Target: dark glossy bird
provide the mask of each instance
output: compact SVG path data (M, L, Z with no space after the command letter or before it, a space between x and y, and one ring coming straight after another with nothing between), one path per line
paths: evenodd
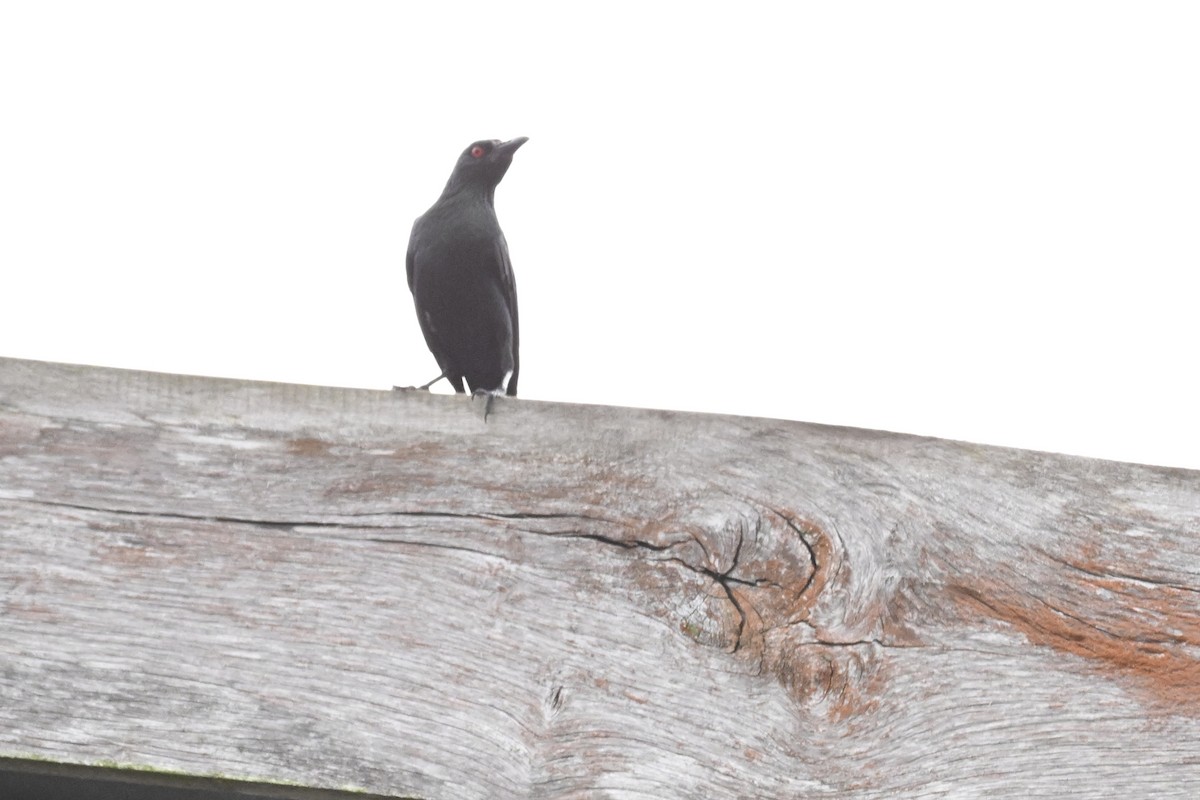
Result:
M442 373L421 388L427 388L444 377L461 394L465 384L474 393L483 393L496 394L516 395L519 371L519 328L515 281L507 245L494 209L494 191L509 168L515 151L528 140L524 136L507 141L485 140L474 142L462 152L439 199L413 223L407 254L407 278L424 338Z

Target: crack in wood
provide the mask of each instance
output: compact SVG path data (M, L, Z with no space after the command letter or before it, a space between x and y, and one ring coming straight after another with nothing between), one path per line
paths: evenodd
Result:
M105 506L41 499L15 498L19 502L97 514L247 526L279 531L295 531L299 529L331 530L382 529L390 526L377 524L363 526L361 520L441 519L498 522L527 520L578 521L589 523L616 524L609 520L589 514L546 512L457 512L441 510L366 512L349 514L339 521L299 518L284 520L219 514L207 515ZM724 569L694 564L677 555L663 559L714 582L737 615L736 629L732 633L732 653L740 652L747 643L751 605L735 590L736 586L757 589L786 590L784 585L765 577L741 577L733 573L744 567L743 554L746 538L744 530L739 527L736 542L728 565ZM573 530L553 531L519 528L523 533L556 538L589 540L626 550L642 550L654 553L669 552L685 542L658 544L641 538L625 539L597 533ZM771 509L797 537L806 550L811 567L796 595L800 598L811 589L820 567L815 549L802 528L790 517L777 509ZM500 558L495 554L467 546L394 539L374 536L364 540L381 544L429 547ZM703 538L692 532L687 540L696 543L709 563L716 560ZM762 623L757 631L748 635L759 635L779 625L763 622L761 611L754 609L754 616ZM762 537L761 521L755 531Z
M770 510L781 518L796 535L804 546L808 553L812 569L804 585L799 592L800 597L805 595L812 586L821 569L814 546L808 541L803 531L792 518L777 509Z
M1049 552L1041 548L1033 548L1035 552L1057 563L1091 577L1124 581L1135 584L1174 589L1179 591L1200 594L1200 587L1190 586L1171 581L1140 575L1106 569L1091 568L1071 560Z

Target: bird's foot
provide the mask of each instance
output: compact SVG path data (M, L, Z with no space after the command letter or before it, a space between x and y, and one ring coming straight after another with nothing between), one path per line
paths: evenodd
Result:
M432 380L420 386L393 386L393 391L429 391L431 386L446 377L446 373L444 372Z
M476 399L482 399L482 413L481 417L485 424L491 410L494 397L501 393L498 391L490 391L479 389L472 391L472 403L474 406Z

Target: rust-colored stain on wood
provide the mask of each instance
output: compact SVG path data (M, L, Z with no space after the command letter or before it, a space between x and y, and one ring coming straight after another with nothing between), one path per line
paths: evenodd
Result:
M288 453L292 455L302 457L316 457L325 455L329 452L330 444L323 440L310 437L301 437L292 439L287 442Z
M1012 626L1035 644L1046 646L1089 660L1100 673L1123 676L1171 713L1200 716L1200 659L1192 653L1200 653L1200 597L1194 589L1155 584L1131 576L1118 578L1110 573L1111 567L1082 559L1063 577L1083 594L1073 595L1062 586L1044 586L1039 592L1017 591L1011 585L981 577L969 584L951 584L950 592L970 609ZM1071 597L1101 597L1101 590L1120 598L1086 604L1072 601Z

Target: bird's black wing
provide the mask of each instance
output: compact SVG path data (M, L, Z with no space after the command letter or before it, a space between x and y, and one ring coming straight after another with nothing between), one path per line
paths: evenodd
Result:
M414 259L417 237L417 230L422 218L418 217L414 222L410 236L406 257L406 269L408 287L412 293L414 280Z
M496 240L496 251L497 273L502 294L511 320L513 369L507 385L506 395L516 397L519 372L519 328L517 298L514 274L505 238L502 232Z

